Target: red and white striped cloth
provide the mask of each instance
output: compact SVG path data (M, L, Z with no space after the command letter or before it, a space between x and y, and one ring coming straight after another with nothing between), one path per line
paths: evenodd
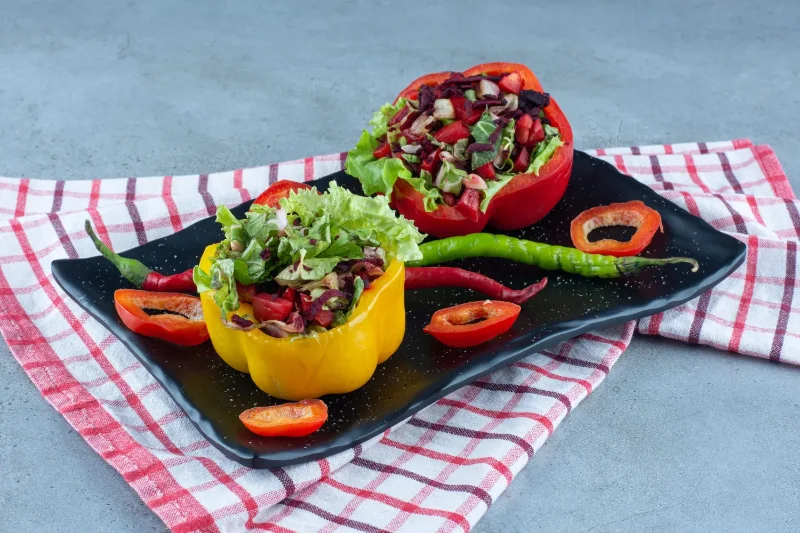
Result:
M87 213L104 240L120 251L171 233L213 213L216 204L235 205L254 196L277 179L311 180L342 168L343 154L209 175L67 182L2 178L0 187L0 330L10 349L42 394L105 460L111 464L173 531L467 531L475 524L567 414L599 384L628 345L635 330L785 362L800 364L800 294L797 258L800 206L771 148L742 141L600 150L594 152L671 200L749 244L746 264L712 291L667 313L575 338L547 352L533 355L459 390L378 437L341 454L307 464L271 470L251 470L225 458L202 437L154 379L114 337L61 291L50 274L50 262L57 258L90 256L96 253L82 229Z

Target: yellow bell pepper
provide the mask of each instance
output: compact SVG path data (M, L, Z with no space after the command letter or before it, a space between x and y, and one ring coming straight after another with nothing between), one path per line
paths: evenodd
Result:
M226 327L220 318L220 310L213 298L214 291L206 291L200 295L205 319L213 346L223 360L237 370L249 373L257 386L271 396L292 401L352 391L362 386L372 377L377 365L387 360L398 348L403 338L405 329L404 290L405 270L402 261L393 260L383 275L372 283L369 289L365 290L347 323L317 335L297 337L274 338L257 329L245 332ZM207 247L199 264L201 269L208 273L217 244ZM252 314L252 306L241 302L238 314Z

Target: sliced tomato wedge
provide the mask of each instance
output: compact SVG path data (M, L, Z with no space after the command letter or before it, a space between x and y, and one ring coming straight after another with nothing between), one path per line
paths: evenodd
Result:
M324 424L328 417L328 409L325 403L318 399L308 399L297 402L265 407L257 407L249 409L240 414L239 418L248 430L256 434L267 437L300 437L308 435L316 431Z
M587 253L610 255L618 257L637 255L648 246L659 227L663 233L662 219L659 213L655 210L646 206L643 202L636 200L623 203L616 203L605 206L600 206L586 210L576 217L571 223L570 232L573 245L578 249ZM593 242L588 240L588 236L592 229L610 226L631 226L636 228L636 232L628 242L612 239L604 239Z
M517 319L522 308L518 305L508 302L489 300L480 301L467 303L439 310L432 317L430 324L424 328L425 332L432 335L440 342L448 346L459 348L472 347L488 341L508 331Z
M256 198L253 203L255 205L265 205L269 207L280 208L279 200L287 197L294 191L310 189L311 187L303 183L286 180L279 180L269 187Z
M434 134L434 136L438 141L449 144L453 144L462 139L468 138L470 134L469 130L464 123L457 121L442 127L439 131Z
M517 94L519 94L521 90L523 85L523 81L521 75L516 72L512 72L500 80L498 84L499 87L502 91Z
M380 147L373 151L373 155L376 159L380 159L386 157L391 157L391 146L387 143L383 143Z

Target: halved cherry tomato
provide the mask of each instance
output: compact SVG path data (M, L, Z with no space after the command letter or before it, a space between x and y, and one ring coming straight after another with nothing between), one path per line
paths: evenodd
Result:
M570 229L571 238L574 246L584 252L620 257L637 255L646 248L659 228L664 232L660 214L640 201L636 200L623 203L615 203L605 206L601 206L589 209L583 212L572 221ZM593 229L608 226L633 226L638 230L629 241L625 242L609 239L604 239L593 242L588 241L588 235Z
M460 348L476 346L508 331L517 319L522 308L518 305L508 302L489 300L471 302L439 310L433 314L430 324L424 328L425 332L430 334L445 345Z
M470 134L469 130L463 122L456 121L441 128L434 136L438 141L449 144L455 144L458 140L468 138Z
M183 346L194 346L209 340L209 333L204 319L201 301L197 296L177 293L154 292L131 289L121 289L114 292L114 301L117 312L126 327L138 334L157 338ZM150 315L144 310L165 311L169 313Z
M253 204L258 205L264 205L275 208L280 207L279 200L288 197L292 191L310 189L311 187L303 183L286 180L280 180L271 185L254 200Z
M492 180L496 179L496 171L492 162L491 161L474 170L474 174L475 173L480 176L486 180Z
M380 159L386 157L391 157L391 146L387 143L383 143L380 147L373 151L373 155L376 159Z
M498 84L499 87L502 91L517 94L519 94L522 88L523 82L522 78L518 72L512 72L500 80Z
M328 410L326 404L318 399L308 399L297 402L265 407L255 407L242 412L239 417L247 429L256 434L267 437L300 437L308 435L316 431L324 424L328 417Z
M253 312L257 321L265 321L272 320L285 321L294 308L293 302L277 296L277 294L259 293L254 296L252 300Z

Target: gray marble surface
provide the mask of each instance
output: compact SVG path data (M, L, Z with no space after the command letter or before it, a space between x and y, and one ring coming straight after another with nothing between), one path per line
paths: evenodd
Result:
M500 59L530 64L570 117L578 148L749 137L773 145L796 189L800 189L799 125L800 7L790 0L757 4L742 1L608 2L438 2L436 6L410 2L293 2L91 1L5 0L0 8L0 175L68 179L203 172L257 165L350 148L371 112L419 74ZM475 528L477 532L674 531L788 531L800 528L800 493L798 369L659 339L637 337L603 384L562 425ZM148 532L166 529L112 468L107 466L41 397L4 345L0 355L0 532Z

